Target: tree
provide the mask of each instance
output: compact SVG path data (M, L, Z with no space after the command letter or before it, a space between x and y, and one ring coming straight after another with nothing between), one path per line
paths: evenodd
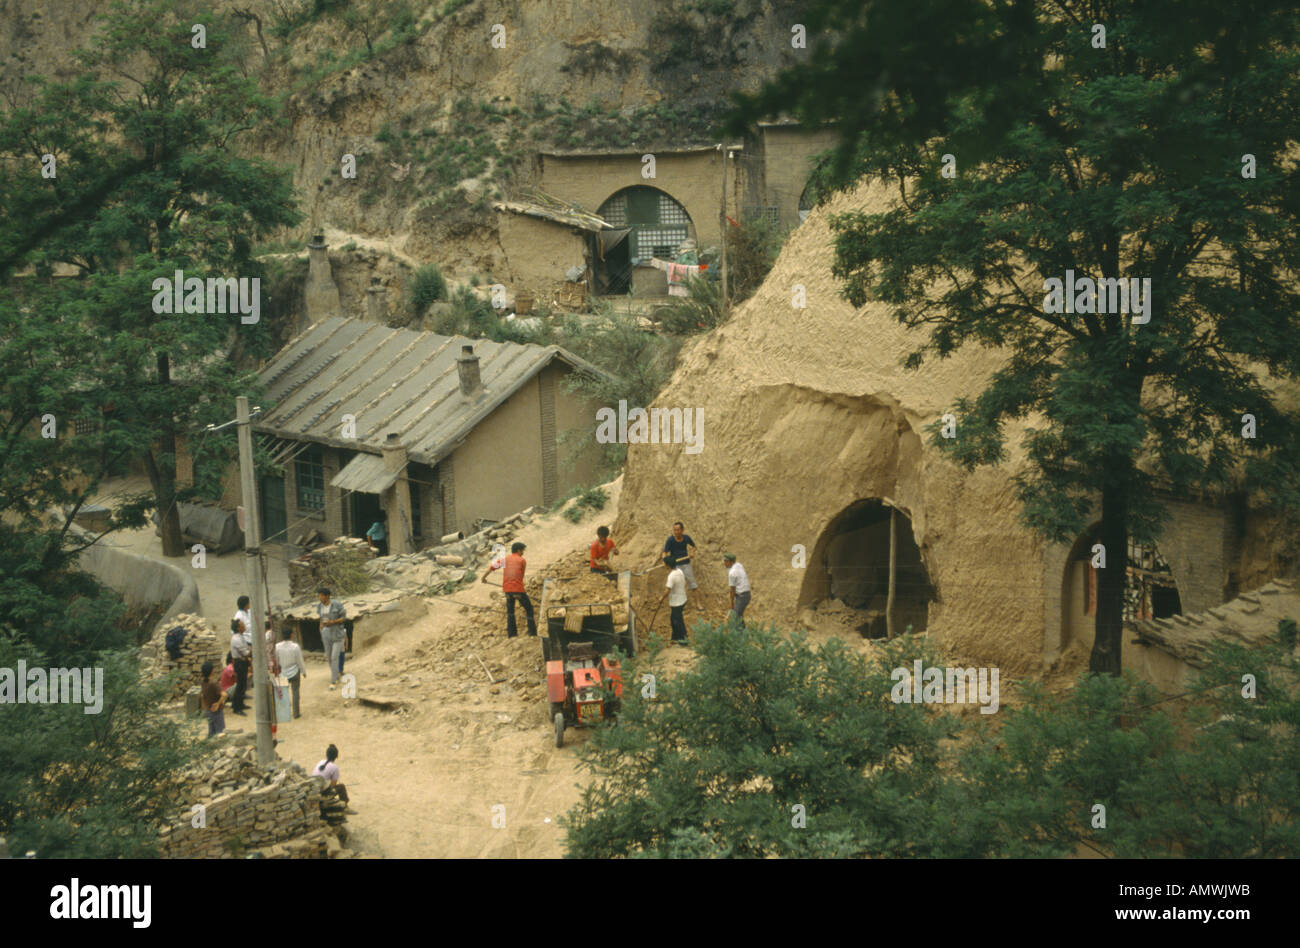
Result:
M701 660L694 670L658 682L654 699L643 698L629 685L617 726L599 729L581 753L584 765L596 775L566 819L568 855L586 858L625 856L897 856L942 854L946 834L933 819L944 773L938 766L941 740L951 734L957 720L919 704L893 704L891 669L922 655L919 643L905 636L886 644L882 653L869 660L837 640L815 651L800 637L785 638L773 630L696 626L696 645ZM640 668L625 680L639 681Z
M959 714L941 702L954 679L921 638L906 636L876 644L865 654L837 640L817 648L772 630L696 626L697 661L691 668L657 676L654 697L642 696L642 672L662 670L632 660L625 667L624 703L617 722L597 729L578 755L595 777L565 817L567 855L579 857L855 857L1060 858L1088 850L1115 857L1286 857L1300 853L1300 659L1293 639L1211 649L1207 667L1176 705L1133 676L1082 675L1071 690L1054 694L1036 684L991 681L987 692L1001 701L995 715ZM922 662L921 704L906 699L917 659ZM942 695L927 691L938 669Z
M155 311L155 281L182 271L186 278L261 279L262 270L250 254L254 237L297 222L289 174L260 159L243 157L234 150L239 137L274 116L273 105L240 70L234 56L241 23L227 16L198 12L179 0L119 1L112 6L94 43L77 54L83 72L64 84L38 81L32 101L7 111L0 126L0 155L18 171L16 182L0 190L8 220L16 220L18 233L5 240L3 258L34 266L33 276L21 278L28 308L66 321L88 347L79 354L80 377L69 384L94 392L115 414L120 447L145 460L161 522L164 554L182 555L175 468L179 437L229 413L234 394L252 390L256 377L237 371L229 361L232 353L266 348L267 330L232 313ZM57 176L41 177L43 154L56 156ZM53 266L71 263L78 271L74 278L52 278ZM196 49L192 42L196 22L206 27L205 45Z
M81 695L83 703L3 704L4 727L0 729L0 829L16 853L35 850L40 857L114 858L157 855L158 827L177 802L176 774L195 752L183 722L159 710L168 689L166 681L141 681L138 667L139 625L128 616L120 597L86 574L71 569L71 556L38 533L19 531L4 523L0 528L0 669L14 670L22 659L28 668L100 669L103 690ZM29 683L20 679L16 687L27 689Z
M812 47L799 64L739 103L738 123L787 109L808 123L838 121L842 140L826 176L842 187L867 175L898 183L897 209L879 214L849 213L836 220L835 273L855 307L872 298L889 303L900 323L929 329L928 340L907 358L909 369L970 344L1004 347L1008 360L983 392L957 401L958 437L933 439L967 469L1005 459L1003 424L1012 419L1031 420L1023 445L1030 463L1016 478L1025 521L1048 539L1068 542L1084 530L1098 506L1108 569L1101 570L1092 671L1119 673L1127 540L1155 538L1162 518L1161 491L1267 488L1273 498L1293 507L1300 498L1296 417L1277 392L1300 371L1297 216L1300 212L1295 115L1300 104L1300 11L1278 0L1252 0L1226 7L1216 3L943 0L920 7L905 0L819 0L806 16ZM1065 313L1050 300L1049 279L1064 280L1068 270L1092 280L1150 280L1142 315L1121 306L1115 283ZM1257 436L1242 437L1250 414Z

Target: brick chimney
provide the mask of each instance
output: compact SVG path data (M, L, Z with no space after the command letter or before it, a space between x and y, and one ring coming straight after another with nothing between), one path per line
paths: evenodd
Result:
M382 284L379 277L372 277L366 292L366 317L368 321L384 324L387 319L386 289Z
M471 398L477 396L482 391L479 360L478 356L474 354L473 345L462 345L461 354L457 360L459 376L460 389L463 395Z
M309 256L309 268L304 287L304 298L307 320L311 322L341 315L341 305L337 287L333 280L327 249L323 234L316 234L308 244Z

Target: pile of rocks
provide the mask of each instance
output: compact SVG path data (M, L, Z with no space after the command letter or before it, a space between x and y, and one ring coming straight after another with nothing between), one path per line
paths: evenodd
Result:
M610 604L614 627L620 631L626 628L629 620L629 606L621 583L590 573L588 555L586 551L565 556L553 569L555 574L552 578L546 601L548 606L562 606L555 613L555 617L564 617L566 613L562 605L569 603L606 603Z
M164 856L175 858L214 858L240 856L275 858L335 858L351 855L335 838L345 817L331 811L328 824L322 814L324 780L309 775L298 764L281 762L265 767L258 766L253 734L223 736L221 748L201 759L181 774L183 803L174 821L160 830L160 849Z
M416 553L392 555L367 562L364 567L373 578L375 586L428 595L448 594L462 584L475 578L485 565L493 547L499 544L507 549L511 540L540 512L538 507L530 507L463 539Z
M150 640L141 648L141 671L146 678L156 678L175 672L181 672L171 691L171 699L180 698L192 689L201 685L202 679L200 668L205 661L212 661L218 673L222 667L225 653L223 646L228 640L228 635L223 637L202 617L191 614L182 614L158 624ZM173 660L165 647L166 632L178 626L184 628L186 633L180 645L180 658Z

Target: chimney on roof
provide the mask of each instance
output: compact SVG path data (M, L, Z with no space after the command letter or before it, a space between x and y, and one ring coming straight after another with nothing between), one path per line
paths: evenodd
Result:
M478 356L474 354L473 345L462 345L461 354L457 360L461 393L467 397L474 397L482 390L479 360Z
M405 468L407 461L406 447L401 443L399 436L396 432L390 432L386 436L381 449L386 470L393 472L400 472Z

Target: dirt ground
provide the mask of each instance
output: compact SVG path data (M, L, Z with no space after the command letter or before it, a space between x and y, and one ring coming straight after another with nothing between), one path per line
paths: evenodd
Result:
M201 614L220 630L229 629L229 621L236 610L236 599L248 591L245 569L245 557L240 550L218 556L211 553L206 554L204 568L194 568L192 554L163 560L190 573L194 578L199 589ZM151 524L136 530L113 533L98 542L154 558L161 558L161 540L155 533L155 527ZM268 544L267 575L272 601L287 599L289 591L287 559L280 545ZM111 478L93 499L93 503L113 506L123 494L147 492L151 489L147 477L140 475L126 478Z
M349 817L347 846L364 855L406 858L453 857L560 857L563 853L563 833L556 819L580 798L576 747L588 739L589 731L568 731L563 749L555 749L548 714L540 640L527 637L521 614L519 638L506 640L503 598L495 575L490 585L477 583L448 597L429 597L424 618L386 633L364 653L347 660L345 671L356 675L358 698L385 703L386 708L372 707L329 690L329 675L320 656L310 654L301 696L303 717L278 727L279 755L313 767L331 742L338 746L341 775L358 814ZM597 525L614 521L621 483L607 485L611 503L574 525L557 513L542 518L521 531L530 576L539 578L553 563L590 544ZM251 730L254 717L226 714L230 731ZM194 723L195 734L205 733L205 724Z

